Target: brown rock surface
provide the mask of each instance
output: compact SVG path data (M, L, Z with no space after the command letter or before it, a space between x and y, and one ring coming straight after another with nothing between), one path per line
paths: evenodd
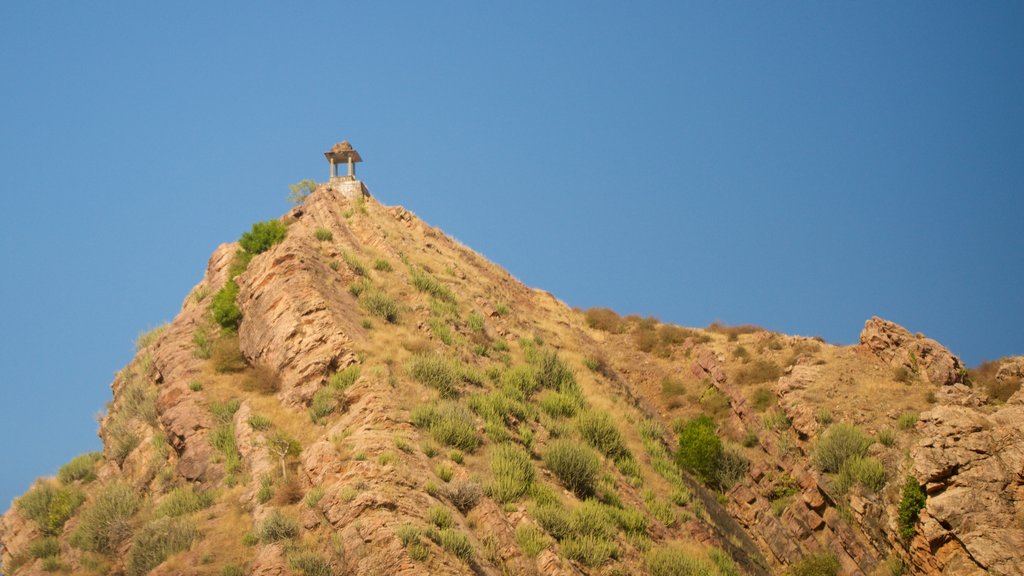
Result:
M860 342L873 353L895 368L900 367L926 374L931 383L939 385L950 385L961 382L964 367L960 359L934 340L923 337L917 337L898 324L873 316L865 324L860 336Z

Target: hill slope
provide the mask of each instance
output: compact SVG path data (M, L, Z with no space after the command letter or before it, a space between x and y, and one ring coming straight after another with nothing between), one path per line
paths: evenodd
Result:
M403 210L321 187L280 221L259 225L238 244L222 245L172 323L139 341L139 353L111 384L114 397L100 426L104 451L69 462L57 479L42 479L4 515L0 530L4 574L37 574L57 570L86 574L571 574L575 573L762 574L831 565L845 574L885 573L903 566L907 573L1020 573L1024 401L1018 393L998 407L965 385L959 361L940 345L877 319L869 321L859 347L845 348L750 328L687 329L598 310L575 312L547 293L527 288L504 271ZM923 509L900 521L900 505L924 486ZM1006 361L1008 382L1019 382L1021 361ZM821 445L835 443L840 454L823 466Z

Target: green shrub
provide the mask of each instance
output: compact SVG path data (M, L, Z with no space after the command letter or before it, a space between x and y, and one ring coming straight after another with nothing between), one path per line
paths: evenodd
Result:
M893 379L898 382L905 384L909 384L913 382L916 375L909 369L903 366L899 366L893 370Z
M421 530L417 527L411 524L403 524L394 529L394 531L396 536L404 547L419 542L421 534Z
M486 421L497 424L503 427L514 420L525 421L531 416L532 411L527 405L508 396L505 392L498 390L494 390L484 394L475 394L468 397L467 402L471 410Z
M193 392L200 392L203 390L203 386L201 382L194 380L189 383L189 389Z
M532 363L536 369L536 379L538 388L545 389L551 389L578 397L582 404L582 395L573 372L558 355L555 351L542 350L532 355Z
M920 512L926 504L926 494L914 477L908 475L901 490L901 500L898 507L898 513L899 535L908 542L916 532L916 525Z
M699 416L684 423L680 429L678 437L679 445L676 457L676 461L678 465L690 471L705 483L711 484L715 483L722 458L723 450L722 442L714 430L714 423L708 416Z
M388 272L392 271L392 267L388 261L381 258L377 258L374 262L373 267L375 270L383 272Z
M467 536L458 530L451 528L443 528L438 530L432 530L427 534L436 543L446 550L467 563L472 562L472 546Z
M456 299L450 289L445 286L430 274L420 269L412 269L411 279L412 285L418 290L428 294L444 302L455 303Z
M881 429L877 434L877 439L879 443L886 447L892 447L895 443L895 434L893 430L889 428Z
M327 416L344 406L344 397L337 391L330 387L318 389L314 394L311 401L309 412L311 420L314 424L321 424Z
M334 374L329 381L329 385L336 390L343 391L347 389L357 381L362 370L358 364L353 364Z
M170 556L190 547L193 541L199 538L199 534L194 525L187 520L164 517L150 522L135 536L127 557L126 572L128 576L142 576L165 561Z
M614 460L630 456L630 452L624 443L622 437L608 413L591 410L586 410L579 414L577 421L577 428L585 440L594 448Z
M397 302L384 291L378 289L364 290L359 296L359 302L369 313L379 317L389 323L396 323L399 315L399 306Z
M448 509L441 506L435 506L428 509L427 513L428 521L435 526L439 528L449 528L454 525L454 521L450 511Z
M76 457L59 469L57 478L64 484L69 484L76 481L90 482L96 478L94 470L96 464L102 460L103 456L101 452L90 452Z
M242 318L242 313L236 302L239 291L238 284L232 279L227 282L213 297L211 303L211 312L215 321L222 327L229 330L234 330L238 328Z
M497 502L502 504L516 500L525 494L529 489L535 477L535 470L528 454L520 447L510 444L501 444L492 449L490 460L490 465L494 480L488 490L491 497Z
M650 549L645 556L645 563L651 576L717 576L717 570L702 557L678 547L670 546L664 546Z
M871 443L870 439L859 427L846 423L839 423L828 428L818 440L814 447L812 459L815 465L823 472L838 472L844 462L852 456L865 456Z
M559 505L554 503L542 504L532 509L531 513L540 526L549 534L557 540L561 541L572 534L572 528L569 513Z
M477 449L481 442L476 430L475 420L470 412L460 404L452 402L443 402L435 408L429 422L429 430L433 439L441 444L471 453Z
M900 430L908 430L914 428L919 418L918 412L907 411L900 414L897 420L897 425Z
M807 556L791 566L788 572L789 576L837 576L840 569L840 565L835 555L831 553L824 553Z
M884 487L886 475L884 467L881 462L872 457L851 456L842 464L836 483L837 487L842 493L854 484L858 484L870 492L877 492Z
M98 492L80 514L78 524L72 536L72 544L84 550L108 554L115 552L118 548L132 533L131 519L141 505L141 500L130 486L124 483L118 482L108 485Z
M314 232L314 237L319 241L324 242L333 241L333 235L332 231L326 228L322 227L317 227Z
M331 576L334 572L330 562L313 552L307 551L295 552L289 556L289 565L293 570L297 570L304 576Z
M581 407L581 398L576 395L562 393L557 391L548 390L538 398L538 405L543 411L552 417L573 417Z
M516 542L525 555L531 558L535 558L542 551L550 545L550 539L545 536L541 531L530 525L526 524L520 524L516 529L515 534Z
M254 414L249 418L248 423L253 430L260 431L264 431L268 429L272 426L272 422L270 418L259 414Z
M261 525L259 529L258 534L260 541L266 543L295 538L298 534L298 525L296 521L283 515L280 511L274 510Z
M164 498L156 509L156 515L176 517L195 512L209 507L213 502L213 493L206 491L196 491L193 485L189 484L174 489Z
M545 464L561 481L563 485L578 496L584 498L593 494L600 466L598 456L588 448L567 440L559 440L552 443L544 453L543 457Z
M267 220L269 221L254 223L250 231L243 233L239 241L241 248L247 252L254 255L264 252L276 244L284 240L287 232L287 226L279 220Z
M815 412L815 421L822 425L830 425L833 421L833 416L830 410L822 408Z
M614 536L615 530L615 520L612 515L611 508L596 500L588 499L581 503L571 512L569 520L570 532L575 535L585 535L606 538Z
M617 556L618 550L614 542L604 538L587 535L571 536L562 540L560 544L563 555L567 558L588 567L595 568L602 565L610 559Z
M60 543L57 537L44 537L31 541L27 547L26 551L29 558L44 558L58 556L60 551Z
M442 481L446 483L450 482L453 477L454 473L453 469L448 465L442 462L436 465L434 469L435 473Z
M454 334L451 328L444 320L437 318L432 318L428 320L428 324L433 334L443 343L450 346L454 341Z
M428 354L417 354L410 362L407 369L412 378L438 391L443 398L453 398L457 396L459 391L458 387L463 378L463 368L458 361L433 353Z
M76 488L65 486L59 486L50 481L43 480L36 483L29 492L16 500L14 505L22 515L36 523L43 534L54 536L59 535L65 523L75 512L85 499L84 494Z

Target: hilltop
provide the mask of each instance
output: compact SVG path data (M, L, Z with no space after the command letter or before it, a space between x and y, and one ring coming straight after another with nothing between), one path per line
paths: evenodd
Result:
M173 322L139 339L137 355L111 383L113 397L99 427L104 451L79 457L19 498L0 523L4 574L406 574L925 574L1024 574L1024 393L1024 357L1003 359L973 374L942 344L879 318L868 319L858 346L846 347L746 326L681 327L601 309L573 310L550 294L530 287L401 207L385 207L357 187L320 185L282 218L258 224L238 242L219 246Z

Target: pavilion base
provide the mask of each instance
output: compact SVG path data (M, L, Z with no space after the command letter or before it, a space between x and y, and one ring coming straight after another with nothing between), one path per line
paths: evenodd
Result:
M364 184L360 181L348 176L331 177L327 185L330 188L341 193L346 199L353 200L364 197L369 195L368 191Z

